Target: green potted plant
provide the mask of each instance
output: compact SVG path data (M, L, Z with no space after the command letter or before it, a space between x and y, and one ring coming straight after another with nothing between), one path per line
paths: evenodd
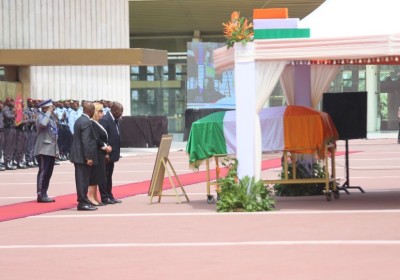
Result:
M320 195L324 194L325 183L293 183L291 184L275 184L274 187L275 191L275 195L280 196L301 196ZM300 179L307 178L324 178L325 174L324 173L323 166L317 162L314 162L312 168L312 174L310 174L310 171L306 168L304 164L299 161L296 165L296 178ZM293 180L293 164L289 162L288 167L288 178ZM280 176L282 179L284 176L283 166Z
M257 181L253 178L246 176L241 179L238 179L237 172L237 168L238 162L236 158L228 164L226 162L222 163L229 168L227 176L218 180L217 190L218 198L216 208L218 212L245 212L268 211L273 209L275 204L275 200L270 189L265 186L262 180Z

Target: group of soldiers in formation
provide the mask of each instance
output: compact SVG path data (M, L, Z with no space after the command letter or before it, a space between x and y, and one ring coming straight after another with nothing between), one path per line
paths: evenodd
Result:
M22 119L17 121L17 111L15 102L13 98L8 97L4 101L0 100L0 171L9 170L24 169L39 166L34 153L34 149L36 140L36 118L41 109L37 105L43 100L27 98L26 105L22 102ZM57 161L69 160L72 142L72 136L74 132L74 123L81 115L83 111L82 105L85 101L71 100L60 100L53 103L56 108L53 112L53 116L57 123L58 133L58 145L60 153ZM95 101L102 103L104 114L110 110L112 102L105 100Z

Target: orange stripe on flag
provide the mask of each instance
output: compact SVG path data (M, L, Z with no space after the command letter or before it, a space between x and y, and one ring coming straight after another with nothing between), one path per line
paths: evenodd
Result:
M253 19L277 19L288 18L288 9L286 8L271 8L269 9L253 9Z
M325 113L305 107L299 106L287 106L284 115L284 132L285 150L295 151L297 149L311 148L314 150L299 150L298 153L312 153L316 151L318 152L319 156L324 157L324 148L327 143L338 139L338 135L335 127L329 116Z

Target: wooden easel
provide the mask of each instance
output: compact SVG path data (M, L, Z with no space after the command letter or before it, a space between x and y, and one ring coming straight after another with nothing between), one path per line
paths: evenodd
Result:
M148 192L148 196L150 196L150 205L154 196L158 196L158 203L160 203L162 196L176 196L180 204L181 202L180 196L183 195L185 196L187 201L189 202L189 199L169 159L168 158L170 148L172 141L172 135L163 135L161 139L160 147L159 147L154 168L151 181L150 187ZM162 195L163 185L165 174L167 172L168 177L173 189L175 193L174 195ZM172 171L173 175L178 183L178 186L176 187L171 175L170 170ZM182 189L183 194L178 194L177 187Z

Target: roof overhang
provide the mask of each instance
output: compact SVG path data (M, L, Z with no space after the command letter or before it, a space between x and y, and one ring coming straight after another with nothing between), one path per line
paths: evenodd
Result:
M64 66L68 65L81 66L129 65L134 66L162 66L168 64L168 55L166 50L160 50L137 48L132 48L130 49L0 49L0 65L7 66Z

